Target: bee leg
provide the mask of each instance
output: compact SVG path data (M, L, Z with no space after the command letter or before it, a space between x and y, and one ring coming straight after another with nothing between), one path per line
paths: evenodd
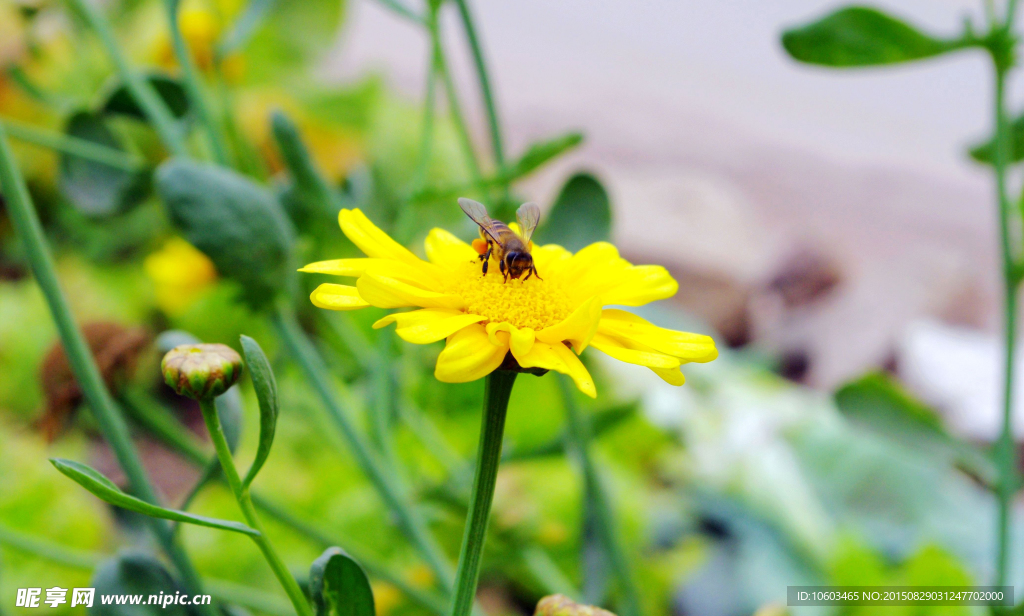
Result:
M486 276L488 269L489 261L493 248L493 246L488 242L488 249L485 254L481 255L480 258L483 261L482 272Z
M530 274L532 274L539 280L543 280L539 275L535 267L535 265L531 265L530 272Z
M507 283L509 272L510 274L510 269L506 268L506 264L503 260L499 262L499 267L501 272L503 276L503 281Z
M534 272L534 270L532 266L531 267L527 272L526 276L521 279L525 281L529 279L530 277Z

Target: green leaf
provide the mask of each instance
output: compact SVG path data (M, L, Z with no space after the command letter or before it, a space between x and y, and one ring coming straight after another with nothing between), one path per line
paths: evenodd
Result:
M874 433L899 444L925 453L932 457L957 465L989 485L993 485L997 475L996 470L991 460L981 451L972 445L953 436L946 431L941 420L933 410L909 394L891 377L882 373L871 373L840 388L835 394L835 401L841 412L854 423L865 427Z
M111 481L91 467L71 460L52 458L51 463L62 473L105 502L125 509L153 517L165 519L236 532L253 536L259 536L259 531L237 522L222 520L164 508L144 501L123 492Z
M145 200L151 189L151 175L149 170L129 171L77 156L62 153L60 157L58 184L62 193L76 209L88 216L95 217L109 216L125 212ZM100 116L87 112L78 112L70 117L64 129L67 135L120 151L125 151L117 138Z
M291 257L293 230L275 197L266 189L234 171L191 161L173 159L160 166L156 174L157 191L167 206L172 221L182 232L186 239L210 258L220 274L241 284L244 298L253 308L263 308L293 276Z
M514 180L526 176L553 159L577 147L583 140L583 135L578 132L571 132L553 139L533 144L527 150L511 167L507 177L508 181Z
M576 251L594 242L607 241L611 234L612 217L610 201L607 193L601 184L594 176L587 173L578 173L570 178L563 187L554 205L548 213L540 229L536 232L535 239L538 243L553 243L561 245L571 251Z
M1009 143L1009 162L1015 163L1024 160L1024 113L1012 121L1009 127L1010 138ZM969 155L978 162L992 164L995 158L995 137L991 137L986 141L969 148Z
M190 112L189 100L184 87L178 80L162 73L153 73L146 78L177 120L186 120ZM99 108L100 113L107 115L121 115L131 117L144 122L148 120L134 98L123 83L117 83L112 89Z
M338 547L330 547L314 561L310 569L309 586L317 616L374 616L375 612L373 593L368 579L360 564Z
M88 611L90 616L190 616L196 612L191 606L168 604L165 608L162 603L148 604L149 595L174 597L178 591L184 593L185 589L176 581L159 560L148 554L140 552L124 552L101 563L94 572L90 586L95 589L94 603ZM99 595L143 596L142 604L130 605L105 604L99 600Z
M276 381L270 363L262 349L254 339L243 335L240 339L252 382L258 399L260 411L260 432L258 448L255 458L243 482L244 487L250 485L265 462L270 453L274 437L279 410L279 406Z
M248 81L265 83L269 81L294 78L335 41L341 25L344 2L340 0L305 0L301 2L276 1L258 28L254 30L244 49L246 60L246 77Z
M272 115L272 132L283 160L291 175L292 180L281 195L282 204L292 220L298 228L315 232L325 228L324 223L326 219L335 219L342 206L340 195L331 188L317 169L303 141L296 125L279 110Z
M909 24L875 9L861 6L853 6L841 9L813 23L785 31L782 36L782 45L792 58L802 62L833 67L851 67L883 65L924 59L973 44L966 39L954 40L942 40L923 33Z
M243 11L235 20L230 29L223 37L217 48L217 54L222 58L238 50L246 45L251 37L264 22L277 0L250 0Z

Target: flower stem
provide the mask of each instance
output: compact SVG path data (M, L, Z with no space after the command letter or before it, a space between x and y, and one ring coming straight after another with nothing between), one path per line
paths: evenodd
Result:
M136 172L142 170L145 165L143 160L135 156L116 149L61 133L46 130L4 118L1 122L8 134L14 138L63 153L92 161L129 172Z
M622 594L622 604L619 609L620 616L641 616L639 593L632 575L627 557L616 530L615 520L608 496L589 450L591 438L589 422L584 418L573 396L573 389L567 377L558 376L558 381L566 411L567 427L567 451L575 459L583 474L585 487L585 498L589 501L597 527L597 533L607 555Z
M470 499L468 515L463 537L450 616L467 616L471 611L477 586L482 555L500 460L504 428L511 391L518 373L511 371L496 370L486 378L485 398L475 474Z
M3 126L0 124L0 185L11 220L17 234L22 240L31 269L46 299L76 380L103 436L113 451L136 496L150 503L159 503L129 434L125 421L106 388L94 359L82 334L75 323L68 303L60 287L52 257L48 251L42 229L23 178L17 168ZM194 594L202 594L199 578L190 560L175 538L170 526L163 519L147 518L152 530L181 576L186 587ZM213 615L212 606L200 606L205 614Z
M203 417L228 484L238 503L246 522L261 533L253 538L289 597L299 616L314 616L305 595L271 544L253 505L248 488L243 485L236 467L212 398L200 400Z
M176 156L187 156L188 153L180 127L167 106L150 83L144 79L131 65L126 55L117 43L109 24L100 12L87 0L67 0L73 9L78 13L99 38L114 64L121 79L147 119L151 122L166 147Z
M432 42L432 51L435 61L435 69L445 88L445 97L462 146L471 177L474 183L481 183L483 176L478 159L475 146L461 107L457 89L451 74L441 38L436 11L432 10L432 14L428 24Z
M489 76L479 39L468 6L467 0L455 0L458 7L463 27L471 50L483 100L486 108L492 148L496 167L502 168L505 162L501 130Z

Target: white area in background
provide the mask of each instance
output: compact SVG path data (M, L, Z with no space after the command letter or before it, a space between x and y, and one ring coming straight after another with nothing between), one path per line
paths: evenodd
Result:
M996 336L969 329L950 326L934 320L920 320L909 327L900 341L898 356L898 368L901 379L919 396L942 413L952 431L970 438L988 441L995 440L1001 429L1003 401L1002 383L1004 343ZM1014 430L1018 438L1024 436L1024 402L1021 398L1024 376L1019 368L1015 385ZM1019 345L1016 360L1018 368L1024 364L1024 352Z

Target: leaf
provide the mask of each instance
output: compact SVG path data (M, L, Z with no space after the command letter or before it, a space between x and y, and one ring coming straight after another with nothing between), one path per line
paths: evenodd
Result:
M153 517L165 519L236 532L252 536L259 536L259 531L237 522L222 520L164 508L144 501L123 492L111 481L91 467L71 460L52 458L51 463L62 473L105 502L125 509Z
M583 135L578 132L571 132L553 139L533 144L527 150L510 168L507 179L509 181L523 177L534 171L555 158L577 147L583 140Z
M218 46L217 52L220 57L226 56L244 47L255 32L264 22L277 0L250 0L241 14L236 18L228 32L224 36Z
M150 83L176 119L185 121L190 113L189 100L184 86L177 80L167 75L159 73L155 73L146 76L146 80ZM121 115L131 117L146 122L148 119L125 85L119 82L113 87L103 103L99 107L99 113L106 115Z
M955 40L942 40L921 32L909 24L875 9L861 6L851 6L839 10L813 23L785 31L782 36L782 45L792 58L802 62L833 67L851 67L885 65L923 59L968 46L972 43L965 39Z
M255 458L243 482L246 487L250 485L269 456L274 438L279 409L276 380L266 355L254 339L243 335L240 339L252 382L258 399L260 410L260 432L258 448Z
M967 471L991 486L996 479L996 470L991 461L984 453L972 445L953 436L946 431L941 420L932 409L915 399L892 378L882 373L871 373L840 388L835 395L836 404L844 415L853 422L867 428L874 433L899 444L925 453L932 457L963 467Z
M145 200L151 189L149 169L130 171L76 156L62 153L60 157L58 185L62 193L76 209L88 216L95 217L109 216L125 212ZM123 152L123 146L100 116L85 111L76 113L69 118L65 128L67 135Z
M132 551L122 553L101 563L94 572L90 586L95 589L94 603L88 611L90 616L189 616L197 612L189 606L170 603L165 607L162 603L148 604L149 595L174 597L178 591L185 592L184 588L176 581L159 560L146 553ZM103 595L136 596L144 597L141 604L131 605L104 604L98 597Z
M343 0L306 0L302 2L276 1L259 28L254 31L244 49L246 60L246 77L248 81L261 83L290 78L308 66L310 62L329 48L337 36L342 22Z
M167 207L172 220L188 241L208 256L213 262L219 273L240 283L244 299L254 308L264 307L293 275L291 256L293 231L276 198L266 189L234 171L191 161L172 159L159 167L156 174L157 191Z
M374 599L369 581L361 566L351 557L338 547L330 547L314 561L310 569L309 584L310 594L316 608L316 616L375 616Z
M316 168L296 125L279 110L272 115L272 132L285 164L290 172L292 181L281 195L281 202L292 220L298 228L315 231L325 228L323 224L327 218L335 219L342 206L340 195L331 188Z
M610 201L605 189L594 176L587 173L578 173L570 178L563 187L554 205L545 217L542 227L536 232L535 241L539 243L553 243L561 245L571 251L576 251L594 242L609 240L611 232L612 217Z
M1024 160L1024 113L1012 121L1009 126L1010 142L1008 162L1014 163ZM985 141L969 148L969 155L977 162L993 164L995 156L995 138L994 136Z

